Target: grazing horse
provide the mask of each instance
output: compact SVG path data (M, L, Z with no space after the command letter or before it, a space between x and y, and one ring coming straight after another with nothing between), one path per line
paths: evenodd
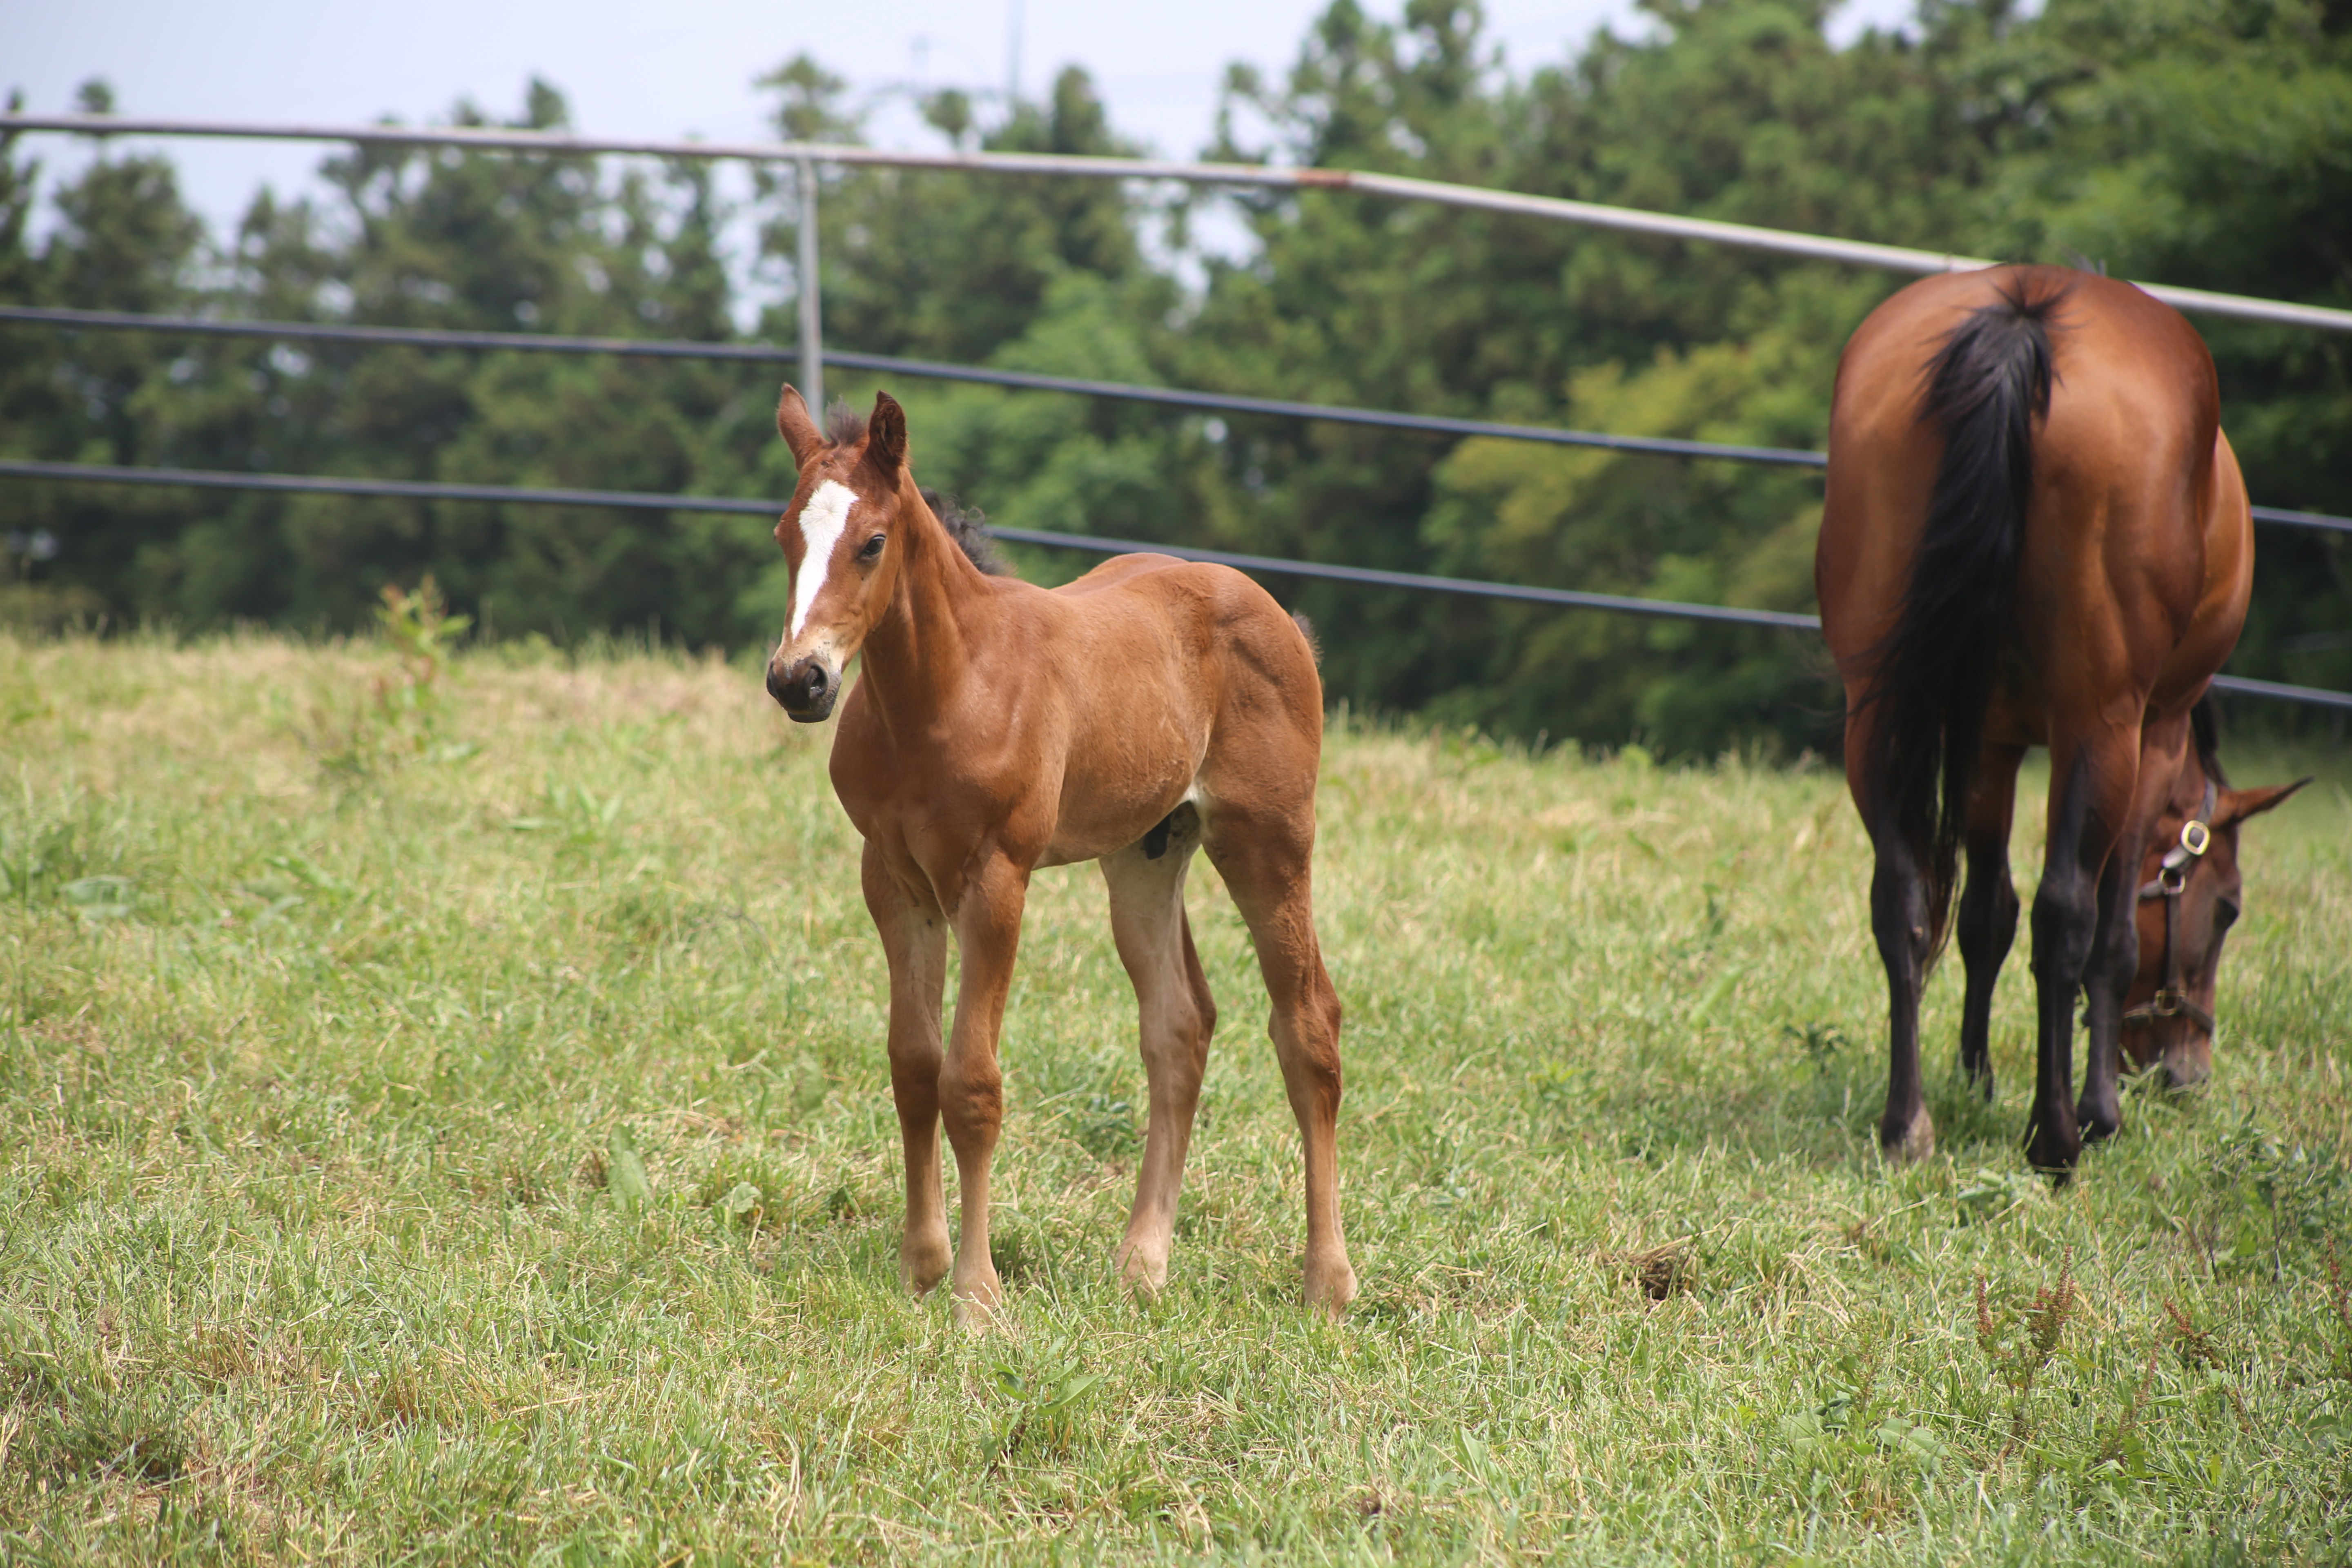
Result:
M1248 926L1272 1003L1270 1032L1305 1150L1307 1303L1336 1317L1356 1289L1339 1211L1336 1142L1341 1012L1318 951L1309 892L1323 702L1315 653L1304 631L1262 588L1234 570L1151 554L1121 555L1053 592L981 568L968 527L943 522L911 477L904 410L885 393L864 421L839 405L820 431L796 390L783 388L776 423L800 469L796 490L775 531L793 576L792 616L767 669L767 689L794 721L818 722L833 711L849 659L863 653L863 678L844 703L829 770L836 795L863 837L863 891L887 954L890 985L887 1049L908 1182L900 1278L910 1292L928 1292L951 1268L937 1133L943 1120L961 1180L961 1231L952 1258L952 1300L960 1321L984 1322L1002 1300L989 1245L990 1173L1003 1117L998 1044L1030 877L1037 868L1096 859L1108 884L1114 943L1138 996L1150 1110L1136 1195L1117 1261L1126 1279L1146 1290L1164 1285L1181 1175L1216 1013L1184 911L1184 883L1193 850L1204 847ZM942 1051L941 1012L950 931L962 958L959 996Z
M2179 314L2127 284L2054 267L2003 267L1920 280L1879 306L1852 338L1838 369L1816 581L1824 632L1844 681L1847 782L1875 852L1870 915L1889 982L1891 1067L1880 1142L1895 1158L1930 1151L1934 1129L1922 1098L1916 1020L1922 982L1944 939L1963 844L1970 872L1958 930L1969 974L1961 1064L1990 1097L1986 1030L1992 981L2013 937L2019 908L2006 858L2016 770L2028 745L2047 745L2052 759L2044 868L2031 915L2038 999L2037 1073L2026 1151L2032 1165L2065 1178L2083 1144L2118 1128L2117 1049L2126 993L2140 961L2137 878L2167 805L2195 815L2218 780L2192 746L2191 713L2235 643L2246 612L2253 559L2249 500L2219 419L2218 381L2204 342ZM2090 1046L2081 1104L2071 1100L2075 999L2086 991ZM2169 1037L2157 1049L2189 1077L2191 1043ZM2225 820L2210 811L2189 837L2203 843Z

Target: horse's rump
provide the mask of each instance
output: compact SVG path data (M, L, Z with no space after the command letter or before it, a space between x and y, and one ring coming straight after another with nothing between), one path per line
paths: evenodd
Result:
M2065 282L2030 275L2006 281L1994 301L1973 309L1948 333L1921 373L1918 421L1939 434L1942 448L1904 592L1891 630L1851 661L1866 679L1859 706L1871 707L1864 759L1903 838L1924 856L1931 949L1939 945L1948 918L1969 791L2000 660L2034 473L2034 429L2048 415L2053 379L2053 337L2063 329Z

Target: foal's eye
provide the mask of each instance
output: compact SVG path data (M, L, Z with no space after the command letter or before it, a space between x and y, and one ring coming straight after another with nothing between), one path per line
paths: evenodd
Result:
M862 562L869 562L878 559L885 546L886 536L877 532L867 540L862 548L857 558Z

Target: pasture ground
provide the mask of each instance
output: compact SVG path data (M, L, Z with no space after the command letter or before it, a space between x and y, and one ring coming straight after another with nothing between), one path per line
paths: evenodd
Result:
M2130 1092L2127 1131L2054 1196L2021 1162L2031 994L2019 947L2000 993L1992 1108L1950 1081L1958 963L1930 990L1936 1157L1888 1170L1872 1143L1883 1084L1881 982L1864 923L1865 854L1837 778L1821 766L1664 768L1334 721L1321 797L1320 920L1347 1013L1343 1199L1363 1294L1339 1327L1298 1311L1299 1164L1242 927L1202 862L1191 905L1223 1010L1169 1290L1139 1303L1112 1277L1141 1125L1132 1014L1090 867L1040 874L1004 1043L1010 1107L996 1224L1011 1327L976 1338L894 1287L900 1177L882 1051L884 969L856 889L855 840L824 781L829 731L788 726L745 669L662 655L489 649L425 682L379 644L315 646L261 637L0 644L0 1559L15 1562L1417 1561L2343 1560L2352 1526L2352 1307L2336 1270L2352 1248L2352 770L2344 757L2232 756L2242 784L2317 767L2322 783L2248 832L2248 910L2226 967L2217 1080L2193 1099ZM2024 823L2017 853L2028 897L2040 829Z

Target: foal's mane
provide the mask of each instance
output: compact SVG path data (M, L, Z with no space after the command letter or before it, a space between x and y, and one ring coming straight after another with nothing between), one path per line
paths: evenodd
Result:
M976 568L989 575L1011 575L1011 569L986 531L984 513L976 508L966 509L952 497L927 487L918 487L920 495L953 541ZM866 437L867 418L845 400L837 400L825 411L824 432L829 442L835 447L853 445Z

